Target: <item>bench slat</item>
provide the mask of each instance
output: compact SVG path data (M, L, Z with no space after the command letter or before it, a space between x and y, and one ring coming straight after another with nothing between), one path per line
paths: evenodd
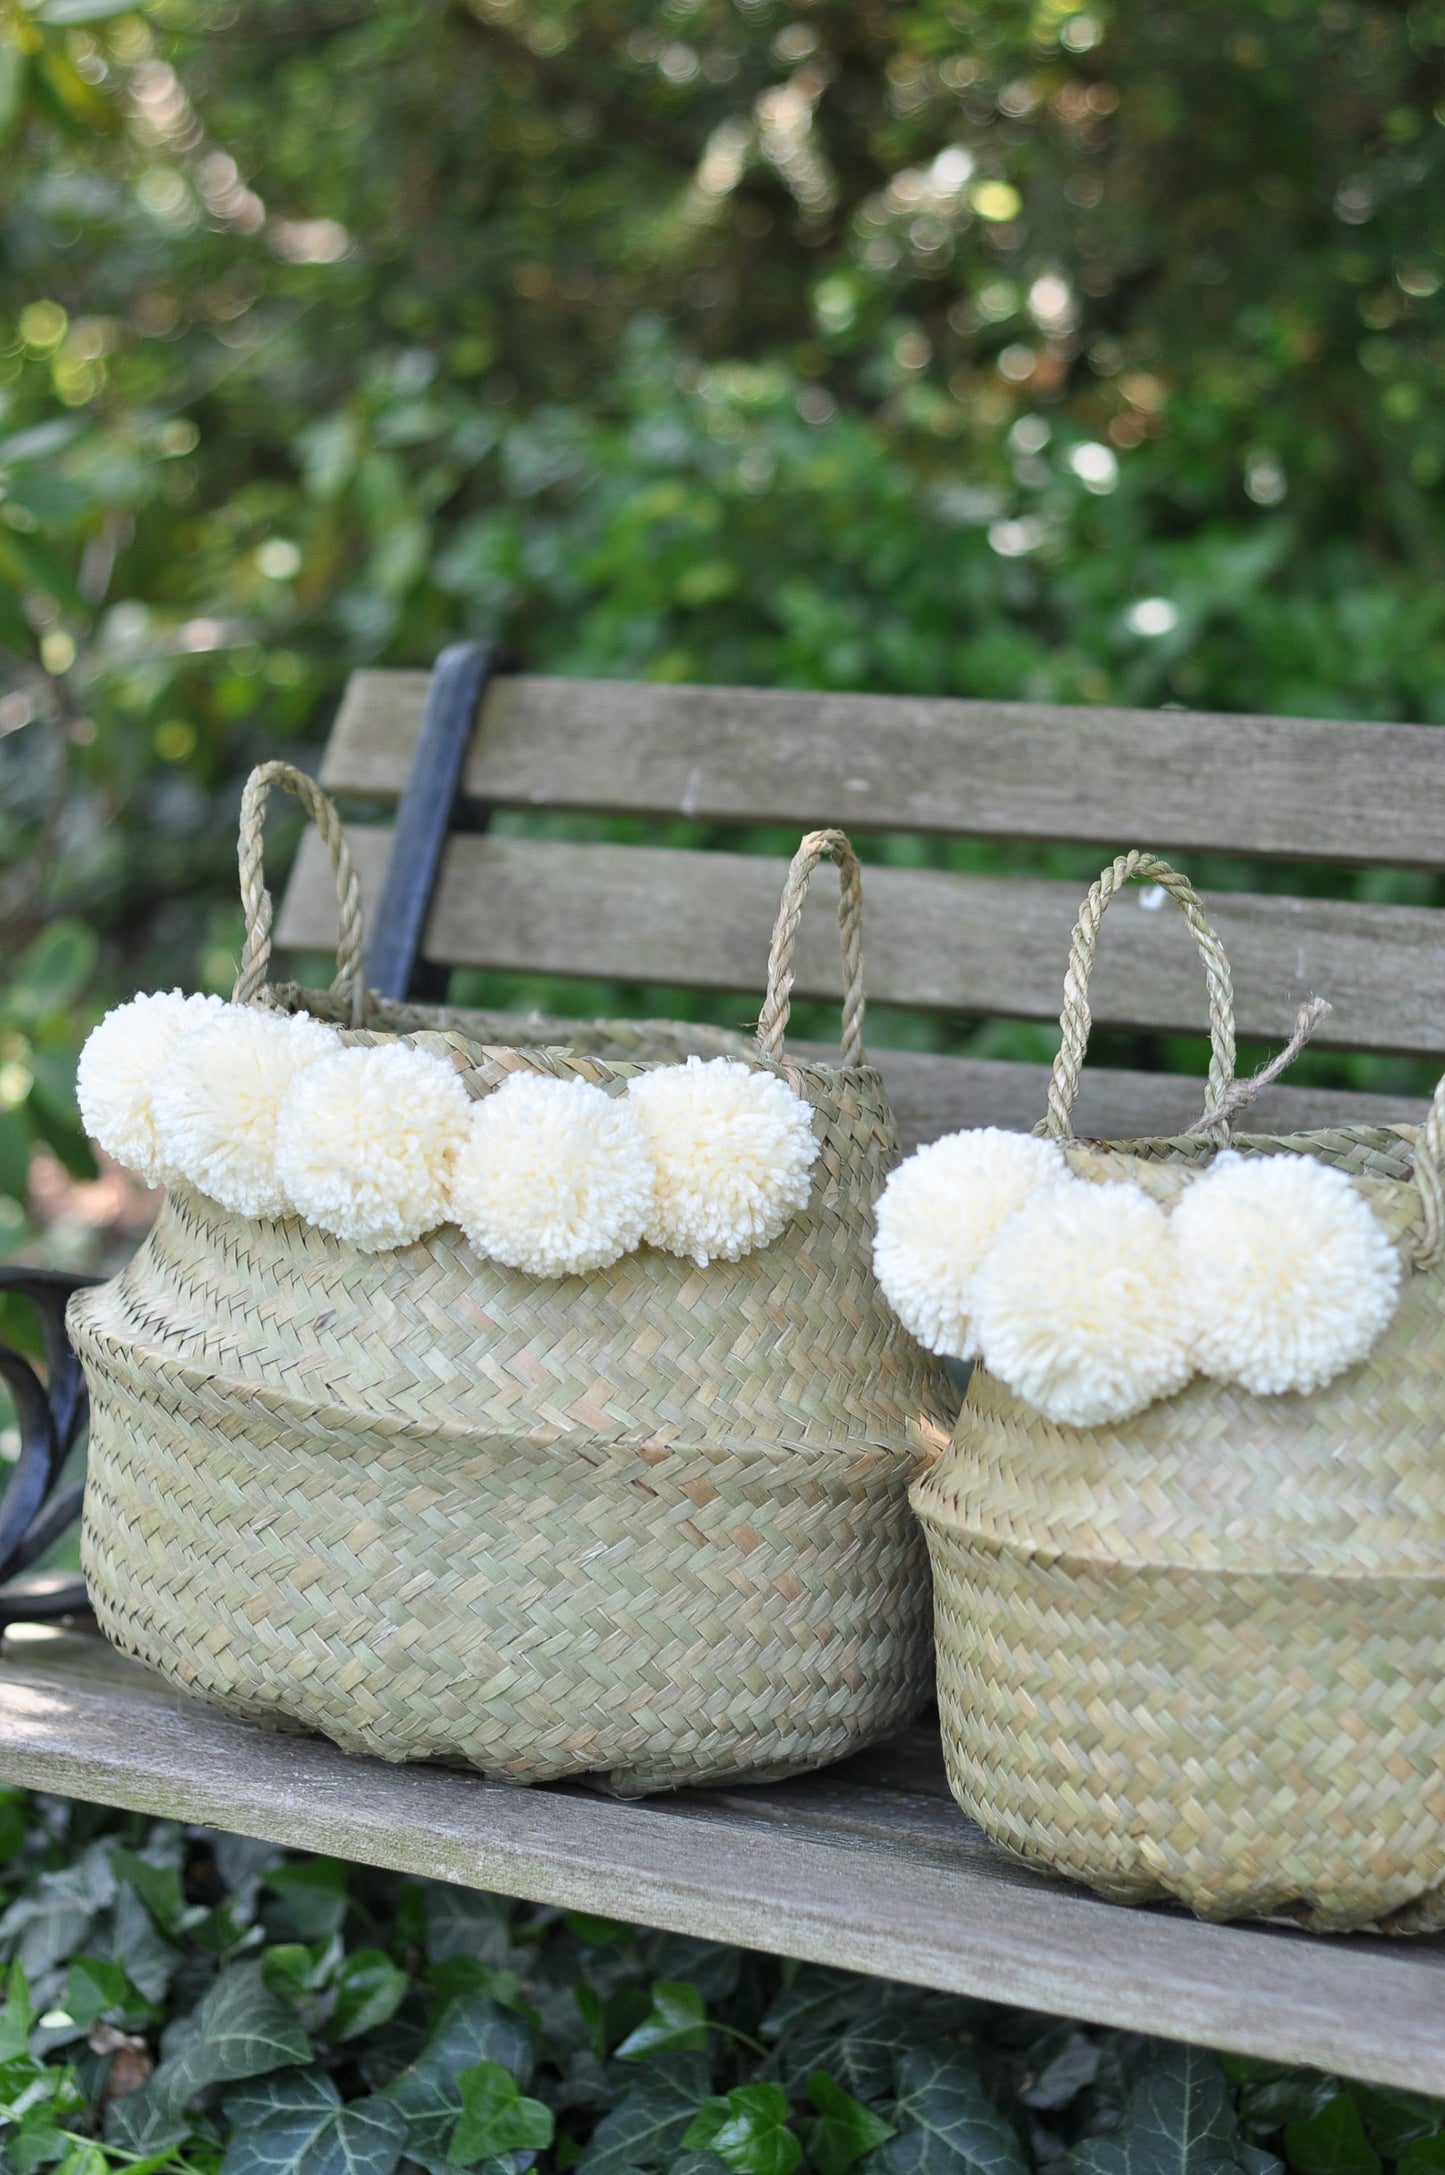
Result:
M460 834L449 840L424 948L427 959L451 964L758 993L784 865L766 857ZM1445 912L1268 895L1214 894L1208 902L1234 966L1240 1033L1282 1042L1302 998L1319 992L1336 1008L1316 1037L1318 1045L1437 1054L1444 1040ZM870 866L865 877L865 945L869 991L874 1000L934 1010L1050 1021L1058 1016L1066 953L1081 894L1073 883ZM1150 911L1135 887L1111 907L1091 999L1100 1026L1200 1030L1206 1017L1202 973L1184 926L1167 902ZM307 835L281 916L279 942L312 949L334 946L337 921L330 873L319 839ZM798 994L836 998L840 985L835 921L822 899L804 919L798 955ZM348 833L368 900L378 897L391 845L387 828L353 826Z
M975 701L517 676L491 689L465 777L465 792L489 805L599 810L718 820L881 829L1200 850L1398 866L1445 867L1445 735L1433 727ZM367 671L352 675L325 757L322 780L330 789L394 801L405 783L429 681L426 673Z
M0 1658L0 1779L427 1876L986 1998L1433 2093L1445 2092L1445 1950L1439 1941L1383 1943L1203 1924L1174 1911L1127 1911L1012 1864L925 1780L915 1732L893 1776L883 1755L794 1784L626 1804L574 1789L519 1790L465 1774L355 1759L318 1740L274 1736L196 1706L92 1637L22 1626Z

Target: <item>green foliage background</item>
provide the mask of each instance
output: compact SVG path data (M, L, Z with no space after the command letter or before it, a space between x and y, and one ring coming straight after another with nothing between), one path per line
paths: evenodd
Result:
M238 939L232 853L240 779L258 756L315 753L346 672L361 662L426 664L447 638L501 633L539 670L1445 721L1445 4L1389 0L493 0L0 0L0 1252L25 1239L26 1160L37 1137L86 1171L70 1090L78 1035L103 1004L140 986L227 986ZM1374 2175L1445 2168L1439 2107L1380 2093L303 1860L241 1842L9 1797L0 1806L11 1974L0 2020L0 2150L6 2166L319 2175L526 2167L839 2175L1164 2175ZM1039 1039L1018 1027L894 1019L884 1032L1020 1054ZM1305 874L1306 883L1405 899L1435 896L1420 877ZM659 994L509 987L467 993L621 1007ZM1314 1058L1318 1076L1418 1086L1408 1068ZM980 848L872 839L864 851L982 865ZM127 2040L159 2069L108 2105ZM1263 872L1211 862L1206 881L1262 884ZM1195 1061L1184 1044L1127 1052L1134 1062ZM1093 861L1064 851L1034 861L1082 878Z

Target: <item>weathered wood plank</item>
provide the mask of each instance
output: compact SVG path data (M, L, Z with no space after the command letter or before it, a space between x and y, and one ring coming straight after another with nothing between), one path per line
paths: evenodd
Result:
M927 1985L1436 2093L1445 2092L1445 1957L1440 1942L1390 1944L1200 1924L1172 1911L1127 1911L1013 1865L937 1794L909 1786L909 1751L895 1791L882 1779L853 1783L845 1770L777 1788L625 1805L568 1789L519 1790L436 1769L402 1769L348 1757L321 1741L269 1735L198 1708L88 1637L26 1627L7 1638L0 1664L0 1775L5 1781L220 1827L297 1847Z
M578 808L723 820L904 830L1208 850L1436 868L1445 866L1445 736L1433 727L739 688L698 687L521 676L494 686L466 775L466 792L495 806ZM352 676L321 773L328 787L394 801L405 780L425 698L427 674L371 671Z
M428 960L502 970L545 972L758 993L784 865L768 857L456 834L449 842L424 947ZM1240 1033L1283 1041L1305 996L1323 993L1335 1009L1315 1038L1319 1045L1438 1054L1445 1045L1445 911L1232 892L1207 901L1233 965ZM869 993L873 1000L950 1013L1048 1020L1057 1017L1069 939L1080 901L1075 884L870 865L865 874L865 949ZM1206 1018L1202 973L1183 922L1158 892L1133 887L1109 909L1091 1001L1100 1026L1199 1029ZM333 882L318 838L307 836L280 917L279 942L311 948L335 943ZM824 879L801 933L796 969L799 995L835 998L841 991L835 916ZM379 896L391 843L388 829L354 825L348 832L368 900Z

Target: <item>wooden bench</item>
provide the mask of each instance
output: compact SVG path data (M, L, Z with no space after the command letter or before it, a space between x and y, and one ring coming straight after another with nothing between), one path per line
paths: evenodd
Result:
M381 819L353 824L352 843L375 914L370 978L393 997L454 966L736 993L738 1021L755 1005L781 865L728 847L729 829L843 824L864 842L881 832L1115 849L1140 843L1180 853L1445 871L1445 733L1429 728L572 681L500 674L486 651L449 651L437 673L365 672L353 678L324 757L325 784ZM472 1775L356 1761L321 1741L271 1736L195 1707L74 1624L12 1623L0 1662L0 1779L218 1826L291 1845L1044 2010L1445 2094L1445 1941L1308 1936L1282 1927L1204 1925L1173 1909L1124 1910L1012 1864L953 1806L929 1729L801 1782L621 1804L567 1786L519 1792ZM866 869L866 949L881 1063L910 1143L968 1124L1032 1125L1043 1110L1042 1067L887 1048L888 1006L950 1018L1053 1020L1080 881L875 864ZM1297 896L1285 889L1210 900L1235 967L1242 1032L1277 1044L1312 991L1334 1002L1320 1045L1439 1058L1445 1046L1445 911ZM1204 1010L1196 960L1181 925L1135 892L1112 914L1094 1005L1101 1025L1130 1030L1198 1030ZM1107 1136L1174 1130L1198 1113L1201 1083L1150 1071L1096 1071L1086 1091L1079 1130ZM1281 1131L1325 1122L1413 1120L1419 1101L1278 1086L1261 1096L1256 1122ZM279 918L282 944L321 950L335 937L329 874L308 840ZM557 819L602 814L708 826L709 848L564 840ZM834 919L825 899L804 931L798 991L837 997ZM26 1521L0 1504L0 1568ZM75 1604L62 1589L29 1613Z

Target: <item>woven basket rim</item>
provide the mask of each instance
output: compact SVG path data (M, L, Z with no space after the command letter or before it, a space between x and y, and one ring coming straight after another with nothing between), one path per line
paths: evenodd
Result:
M705 1057L702 1051L653 1057L606 1058L567 1041L515 1042L496 1039L482 1041L458 1024L401 1029L337 1026L346 1046L374 1046L379 1043L416 1044L424 1038L439 1037L476 1053L479 1059L526 1059L537 1056L580 1062L622 1078L686 1064L694 1054L702 1063L721 1058L785 1078L834 1079L840 1077L882 1085L881 1069L868 1056L857 1062L815 1056L771 1058L764 1055L746 1029L714 1028L712 1023L667 1020L579 1016L575 1026L595 1032L615 1026L638 1036L651 1028L663 1034L702 1028L737 1038L738 1048L720 1049ZM327 1013L311 1011L311 1003L328 998L326 993L293 984L273 986L276 1009L325 1019ZM519 1021L532 1017L549 1027L568 1024L554 1015L518 1014ZM438 1006L437 1012L468 1009Z
M1436 1571L1408 1567L1386 1571L1376 1567L1318 1569L1291 1563L1244 1566L1214 1563L1198 1564L1116 1552L1096 1555L988 1533L943 1515L937 1502L925 1500L932 1469L910 1484L909 1505L924 1527L1028 1567L1058 1569L1070 1575L1157 1573L1177 1583L1196 1577L1203 1581L1240 1585L1280 1581L1303 1587L1334 1588L1357 1594L1361 1588L1378 1587L1395 1592L1402 1586L1445 1594L1445 1566Z
M1293 1132L1237 1132L1225 1141L1213 1141L1199 1134L1097 1138L1080 1134L1060 1144L1066 1153L1072 1147L1144 1157L1154 1151L1176 1151L1180 1160L1200 1161L1200 1149L1210 1149L1215 1155L1252 1149L1287 1149L1304 1155L1333 1144L1370 1146L1379 1143L1400 1141L1413 1148L1420 1128L1416 1124L1402 1122L1388 1125L1359 1124L1305 1129ZM1168 1160L1165 1153L1158 1153L1156 1160Z
M416 1418L294 1393L262 1378L231 1374L130 1337L117 1337L88 1317L113 1294L109 1283L77 1292L66 1315L73 1336L103 1349L106 1374L143 1383L158 1369L190 1390L240 1397L280 1418L330 1432L343 1446L335 1451L338 1462L355 1462L355 1452L344 1448L344 1435L363 1419L371 1432L390 1441L464 1447L485 1441L511 1444L519 1450L546 1452L566 1444L575 1455L579 1431L564 1427L530 1433L446 1418ZM645 1445L701 1461L745 1458L773 1464L780 1458L835 1466L848 1455L860 1470L877 1463L915 1469L928 1455L927 1449L909 1442L883 1443L864 1433L852 1437L833 1430L826 1443L809 1443L776 1436L761 1443L752 1434L688 1442L671 1433L660 1444L656 1431L607 1438L590 1429L586 1437L608 1454L619 1452L634 1461ZM332 1450L332 1442L318 1442L318 1450Z

